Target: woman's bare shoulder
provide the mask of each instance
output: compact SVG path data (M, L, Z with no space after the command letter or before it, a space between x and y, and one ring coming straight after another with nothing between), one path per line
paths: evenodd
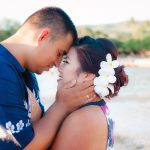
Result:
M67 120L75 120L81 122L88 122L92 124L96 123L97 124L98 122L98 125L102 124L104 121L106 124L106 118L103 112L99 106L95 106L91 105L89 106L87 106L77 110L70 114L66 119Z
M72 132L76 132L76 136L82 141L82 139L85 143L86 141L88 142L91 137L91 142L93 142L93 140L98 141L100 141L102 137L104 140L106 136L107 138L107 121L105 116L103 112L99 106L87 106L82 108L78 110L77 110L68 116L65 121L64 124L70 128L70 131L72 128Z
M75 149L81 150L85 149L88 150L93 149L97 150L100 149L104 149L106 148L107 136L107 124L105 116L102 111L100 107L96 106L88 106L84 107L75 111L68 116L64 121L58 134L55 140L52 150L59 150L60 147L63 150L70 150L68 149L77 150Z

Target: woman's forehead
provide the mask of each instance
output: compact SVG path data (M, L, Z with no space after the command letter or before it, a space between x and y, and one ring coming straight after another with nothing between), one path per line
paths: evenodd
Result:
M72 47L67 55L68 59L69 59L75 63L80 66L80 62L79 61L76 49L73 47L73 49Z
M71 47L67 55L70 56L76 55L76 51L74 47Z

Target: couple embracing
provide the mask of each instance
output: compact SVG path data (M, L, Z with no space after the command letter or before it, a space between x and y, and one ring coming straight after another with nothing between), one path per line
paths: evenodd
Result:
M77 32L73 23L70 18L62 9L55 7L48 7L40 10L31 15L27 19L15 34L0 43L0 124L6 131L6 133L10 134L18 141L19 145L14 144L13 140L8 141L3 138L0 142L0 150L44 150L48 149L55 150L109 150L113 149L114 145L113 131L114 123L110 115L109 109L106 104L107 99L116 96L122 86L126 85L128 81L128 77L125 72L123 66L117 61L118 53L116 46L109 40L104 38L95 39L89 36L85 36L80 38L77 37ZM58 67L59 77L56 97L54 102L45 112L43 106L40 101L38 84L34 73L40 74L44 71L47 71L54 66ZM44 83L48 85L52 83Z

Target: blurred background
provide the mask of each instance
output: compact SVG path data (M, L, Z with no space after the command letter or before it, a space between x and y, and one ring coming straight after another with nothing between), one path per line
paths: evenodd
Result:
M129 83L126 87L122 88L118 96L114 98L108 103L115 121L115 150L150 150L150 116L149 118L150 110L150 6L149 0L94 0L90 1L82 0L46 0L42 1L32 0L0 0L0 41L1 41L16 32L16 31L29 15L41 8L47 6L55 6L60 7L69 14L77 28L79 36L88 35L92 36L96 38L101 37L109 38L111 40L117 45L120 54L119 59L120 63L126 66L126 71L129 76ZM39 83L42 102L44 103L46 110L51 105L54 100L57 87L57 69L53 67L49 72L45 72L41 75L37 75Z

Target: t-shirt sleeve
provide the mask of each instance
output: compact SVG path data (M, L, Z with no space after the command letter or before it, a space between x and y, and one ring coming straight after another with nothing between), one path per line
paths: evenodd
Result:
M3 76L0 76L0 125L10 132L11 132L13 136L14 136L21 146L21 147L16 146L11 140L9 142L7 141L0 140L0 149L7 150L9 149L14 150L22 149L27 145L30 143L34 136L34 131L32 126L30 122L30 113L28 108L29 108L25 99L23 99L23 97L21 93L21 88L19 88L20 85L16 82L7 77Z

